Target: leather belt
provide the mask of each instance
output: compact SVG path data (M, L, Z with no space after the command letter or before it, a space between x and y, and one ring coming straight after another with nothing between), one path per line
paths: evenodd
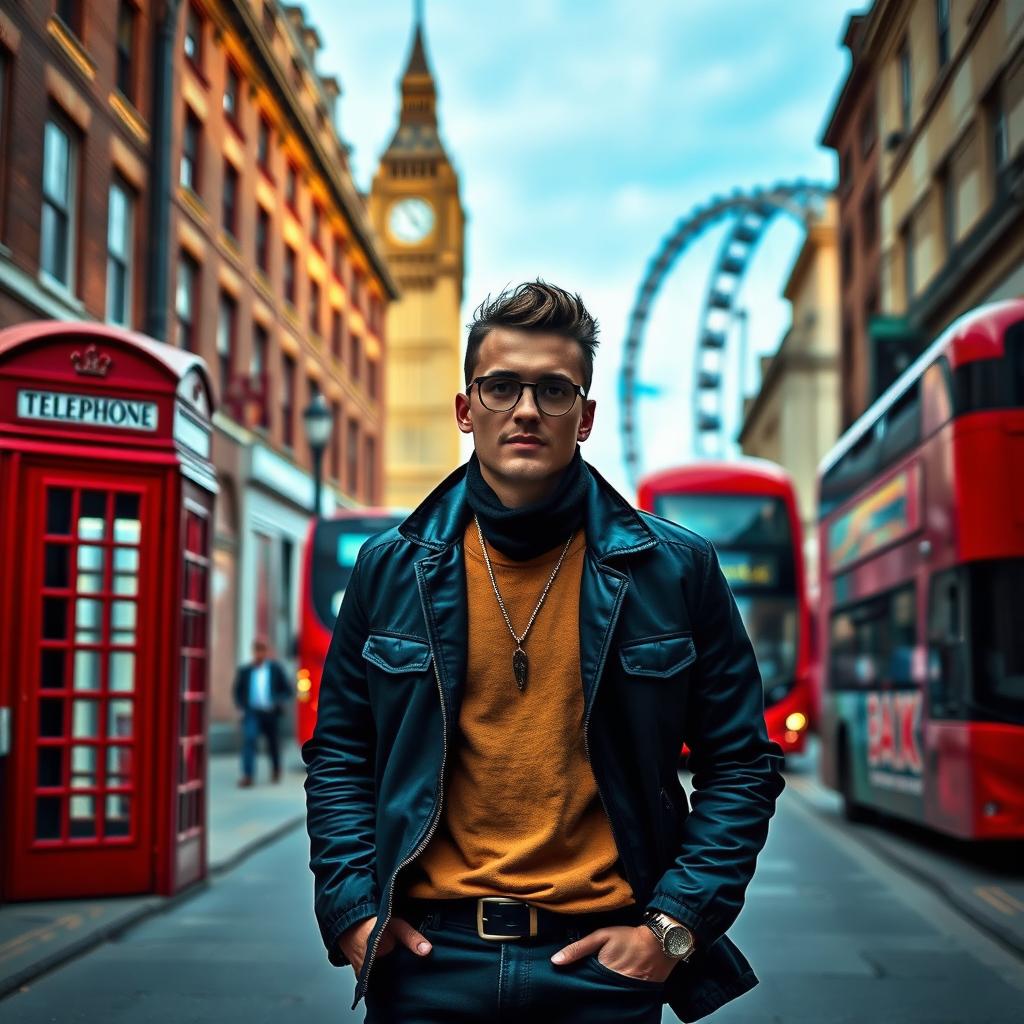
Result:
M636 905L617 910L579 913L558 913L514 898L502 897L431 900L406 898L397 912L419 919L431 915L435 916L438 924L451 923L474 928L480 938L491 941L513 941L531 938L562 937L573 931L589 932L598 928L619 925L639 925L644 911Z

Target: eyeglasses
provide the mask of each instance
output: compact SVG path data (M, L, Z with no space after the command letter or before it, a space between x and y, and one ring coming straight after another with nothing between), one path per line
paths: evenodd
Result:
M583 387L561 378L548 378L535 382L526 382L507 377L493 376L476 377L467 388L467 395L475 384L481 402L489 411L508 412L515 408L521 399L525 388L533 388L535 404L541 413L548 416L563 416L570 412L578 398L585 398Z

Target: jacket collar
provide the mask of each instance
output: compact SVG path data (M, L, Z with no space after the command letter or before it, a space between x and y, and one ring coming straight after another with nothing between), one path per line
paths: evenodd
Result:
M589 473L585 530L588 545L599 562L656 546L657 539L638 513L589 463L585 463ZM472 514L466 499L466 465L463 464L445 478L399 526L399 533L407 540L438 552L461 540Z

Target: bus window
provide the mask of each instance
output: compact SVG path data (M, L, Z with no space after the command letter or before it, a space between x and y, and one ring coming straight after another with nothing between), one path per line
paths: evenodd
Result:
M917 381L893 403L884 416L884 426L879 457L879 468L885 467L916 446L919 442L921 436L919 386Z
M929 596L928 621L928 686L930 713L933 718L963 718L966 678L964 632L964 609L962 572L958 567L936 574L931 580Z
M829 684L832 689L876 688L883 683L899 687L907 687L915 684L912 670L916 633L915 591L912 585L867 600L834 613L830 621L830 639Z
M973 644L973 701L978 711L982 711L999 720L1024 724L1024 602L1020 601L1021 583L1024 578L1024 558L970 563L971 632Z
M952 418L953 407L948 360L943 356L925 370L922 380L922 436L927 437Z

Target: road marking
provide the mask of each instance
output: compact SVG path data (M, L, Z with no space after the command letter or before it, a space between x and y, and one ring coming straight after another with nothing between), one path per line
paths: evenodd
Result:
M974 889L975 894L996 909L1008 916L1014 916L1018 913L1014 904L1018 902L998 886L979 886Z

